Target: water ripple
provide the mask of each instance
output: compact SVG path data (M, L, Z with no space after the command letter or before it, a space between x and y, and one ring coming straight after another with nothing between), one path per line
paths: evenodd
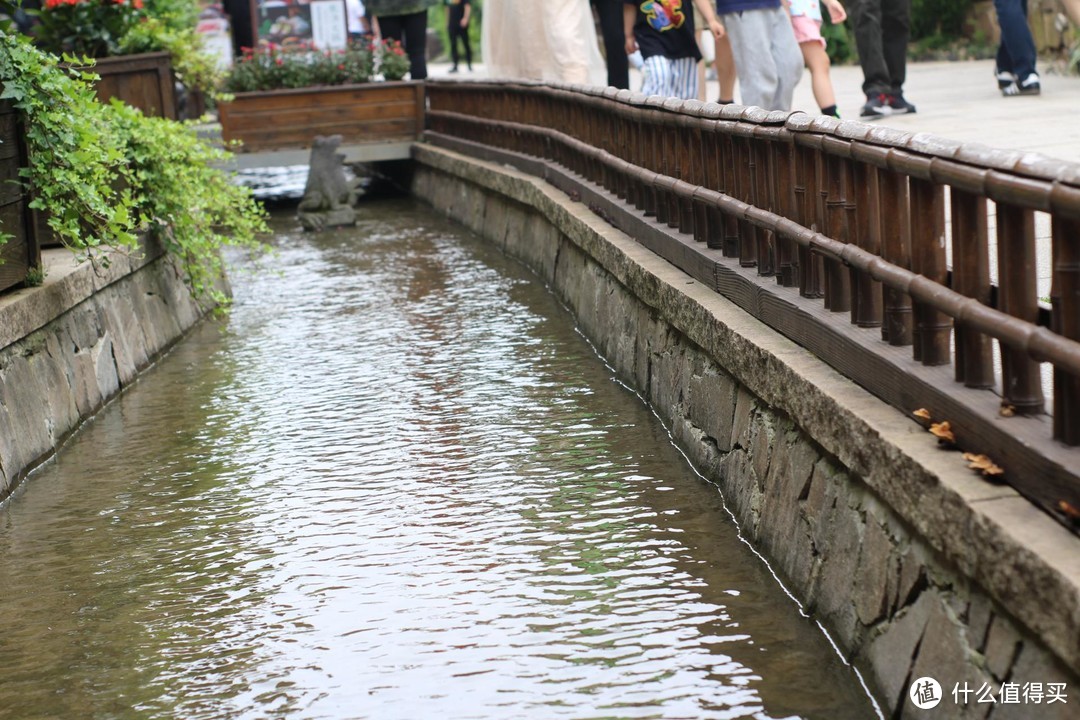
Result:
M235 275L236 306L227 325L206 324L84 429L0 513L0 718L305 718L753 718L873 716L857 681L736 536L716 493L689 470L648 411L609 376L553 298L519 267L413 203L397 201L367 208L356 231L307 236L281 221L275 272Z

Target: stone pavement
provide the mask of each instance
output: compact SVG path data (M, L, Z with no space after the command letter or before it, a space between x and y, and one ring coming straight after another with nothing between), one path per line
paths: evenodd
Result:
M909 132L925 132L960 141L971 141L998 148L1035 151L1051 157L1080 163L1080 76L1053 74L1041 64L1042 95L1003 98L993 77L993 60L973 61L909 63L904 97L917 106L917 114L888 117L874 122ZM859 66L837 66L831 74L842 118L848 120L860 120L858 113L865 100L861 90L862 74ZM794 108L812 112L816 111L808 70L796 90ZM716 99L719 88L710 87L709 99Z

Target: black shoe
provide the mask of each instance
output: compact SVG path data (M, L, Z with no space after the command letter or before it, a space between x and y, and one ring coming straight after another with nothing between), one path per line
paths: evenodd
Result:
M1024 95L1037 95L1041 93L1040 77L1036 73L1032 72L1024 79L1018 82L1019 94Z
M893 114L912 114L916 113L916 107L905 99L901 93L897 93L888 95L888 102Z
M866 104L861 108L860 117L867 118L880 118L891 114L893 110L889 103L889 96L883 93L868 96Z
M1013 73L1009 71L1001 70L995 66L995 78L1001 91L1006 94L1005 92L1007 88L1016 84L1018 80L1017 76Z
M1012 82L1001 88L1002 96L1039 95L1041 92L1041 88L1039 76L1035 73L1030 73L1023 81L1017 80Z
M458 73L458 67L456 66L454 66L450 69L449 69L448 73Z

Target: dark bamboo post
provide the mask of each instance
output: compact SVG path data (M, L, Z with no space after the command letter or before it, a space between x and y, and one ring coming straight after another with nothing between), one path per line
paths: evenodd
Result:
M945 241L944 192L942 187L930 181L910 178L912 233L911 238L913 270L940 285L947 286L948 282ZM929 306L916 304L914 317L916 329L913 352L915 359L929 366L943 365L951 362L950 344L952 323L951 318Z
M775 211L774 194L772 188L774 173L772 158L771 141L761 133L752 138L753 145L756 158L757 172L755 187L754 205L759 208L771 212ZM761 227L754 227L758 246L757 259L757 272L759 276L771 277L776 273L775 240L771 231Z
M1038 312L1034 214L1031 210L1000 202L996 206L997 222L999 283L998 309L1012 316L1031 323L1037 322ZM1001 346L1003 381L1003 401L1014 408L1016 413L1029 414L1042 412L1044 405L1039 364L1030 358L1024 350Z
M724 122L719 127L721 140L720 144L724 186L723 191L728 196L733 198L737 197L737 179L744 170L738 163L736 144L733 131L735 126L729 122ZM724 257L738 257L740 252L740 243L738 223L737 218L730 214L724 214L722 228L722 252Z
M879 173L879 189L882 217L889 220L882 223L882 244L883 256L886 261L905 269L911 269L911 251L908 220L909 210L908 180L906 176L891 170L884 170ZM910 345L913 341L913 323L911 299L906 293L886 287L884 294L884 322L882 326L882 336L890 345L899 346Z
M852 161L852 198L855 204L854 231L854 241L858 247L874 255L881 256L881 223L878 169L868 163ZM882 286L868 275L852 270L853 293L852 322L860 327L880 327L882 323L883 305Z
M680 114L672 131L677 133L680 147L680 159L679 178L684 182L691 185L699 185L696 176L696 167L695 158L700 144L693 141L698 137L690 117L684 114ZM694 206L691 198L678 197L677 201L679 206L678 227L680 232L694 234Z
M820 166L821 162L819 150L820 137L817 145L806 145L801 147L806 188L803 213L803 225L812 231L819 232L823 229L819 191L821 176ZM823 287L821 258L808 248L801 246L799 250L800 294L808 298L819 298L823 296Z
M1053 244L1052 257L1053 269L1052 292L1054 331L1067 338L1080 342L1080 241L1080 220L1055 217L1053 221ZM1054 400L1053 433L1055 438L1069 445L1080 445L1080 377L1055 368L1054 373Z
M847 175L843 158L831 152L824 155L824 180L821 193L825 207L825 235L844 244L850 241L847 212L847 196L848 188ZM838 261L831 259L825 259L824 305L826 309L835 312L848 312L851 308L850 276L846 268Z
M951 192L952 242L953 256L952 285L954 290L987 306L991 305L991 286L989 274L989 251L986 201L984 197L953 188ZM958 322L955 332L955 346L956 350L955 379L971 388L993 388L994 378L991 338Z
M704 187L717 192L723 192L723 177L722 160L720 152L720 136L715 122L711 122L707 130L703 132L704 164ZM706 226L705 241L709 248L718 249L722 248L723 226L723 218L718 208L711 204L705 207Z
M808 229L811 224L810 209L811 198L814 192L810 178L812 171L810 161L809 151L798 142L798 137L793 135L792 154L794 173L793 187L795 219L798 224ZM809 251L801 245L796 248L794 259L794 273L796 281L800 288L800 293L805 296L806 288L806 269L808 265Z
M736 127L735 137L736 159L736 182L737 198L753 206L754 187L757 175L757 166L752 142L745 134L748 129ZM758 248L755 229L748 221L740 218L738 221L739 248L739 261L741 267L756 267L758 260Z
M776 172L773 183L777 190L777 213L786 218L799 223L797 207L797 182L794 159L794 150L790 135L785 129L781 134L775 148ZM797 265L795 240L788 237L777 237L777 282L784 287L795 286Z

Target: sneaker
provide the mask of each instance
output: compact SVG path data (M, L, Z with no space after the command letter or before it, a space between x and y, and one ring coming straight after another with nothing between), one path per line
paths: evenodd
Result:
M995 67L995 78L1001 91L1004 92L1009 87L1017 83L1018 79L1014 73L1001 70Z
M1036 73L1032 72L1023 80L1018 83L1019 94L1024 95L1037 95L1041 93L1040 77Z
M888 104L891 109L893 114L912 114L916 113L916 107L905 99L901 93L897 93L888 95Z
M458 73L459 71L457 66L454 66L448 70L448 73Z
M866 104L861 108L860 117L867 118L876 118L890 115L893 111L889 104L889 96L883 93L872 96L868 96Z
M1002 96L1038 95L1041 93L1041 89L1039 76L1035 73L1031 73L1022 81L1015 81L1001 88Z

